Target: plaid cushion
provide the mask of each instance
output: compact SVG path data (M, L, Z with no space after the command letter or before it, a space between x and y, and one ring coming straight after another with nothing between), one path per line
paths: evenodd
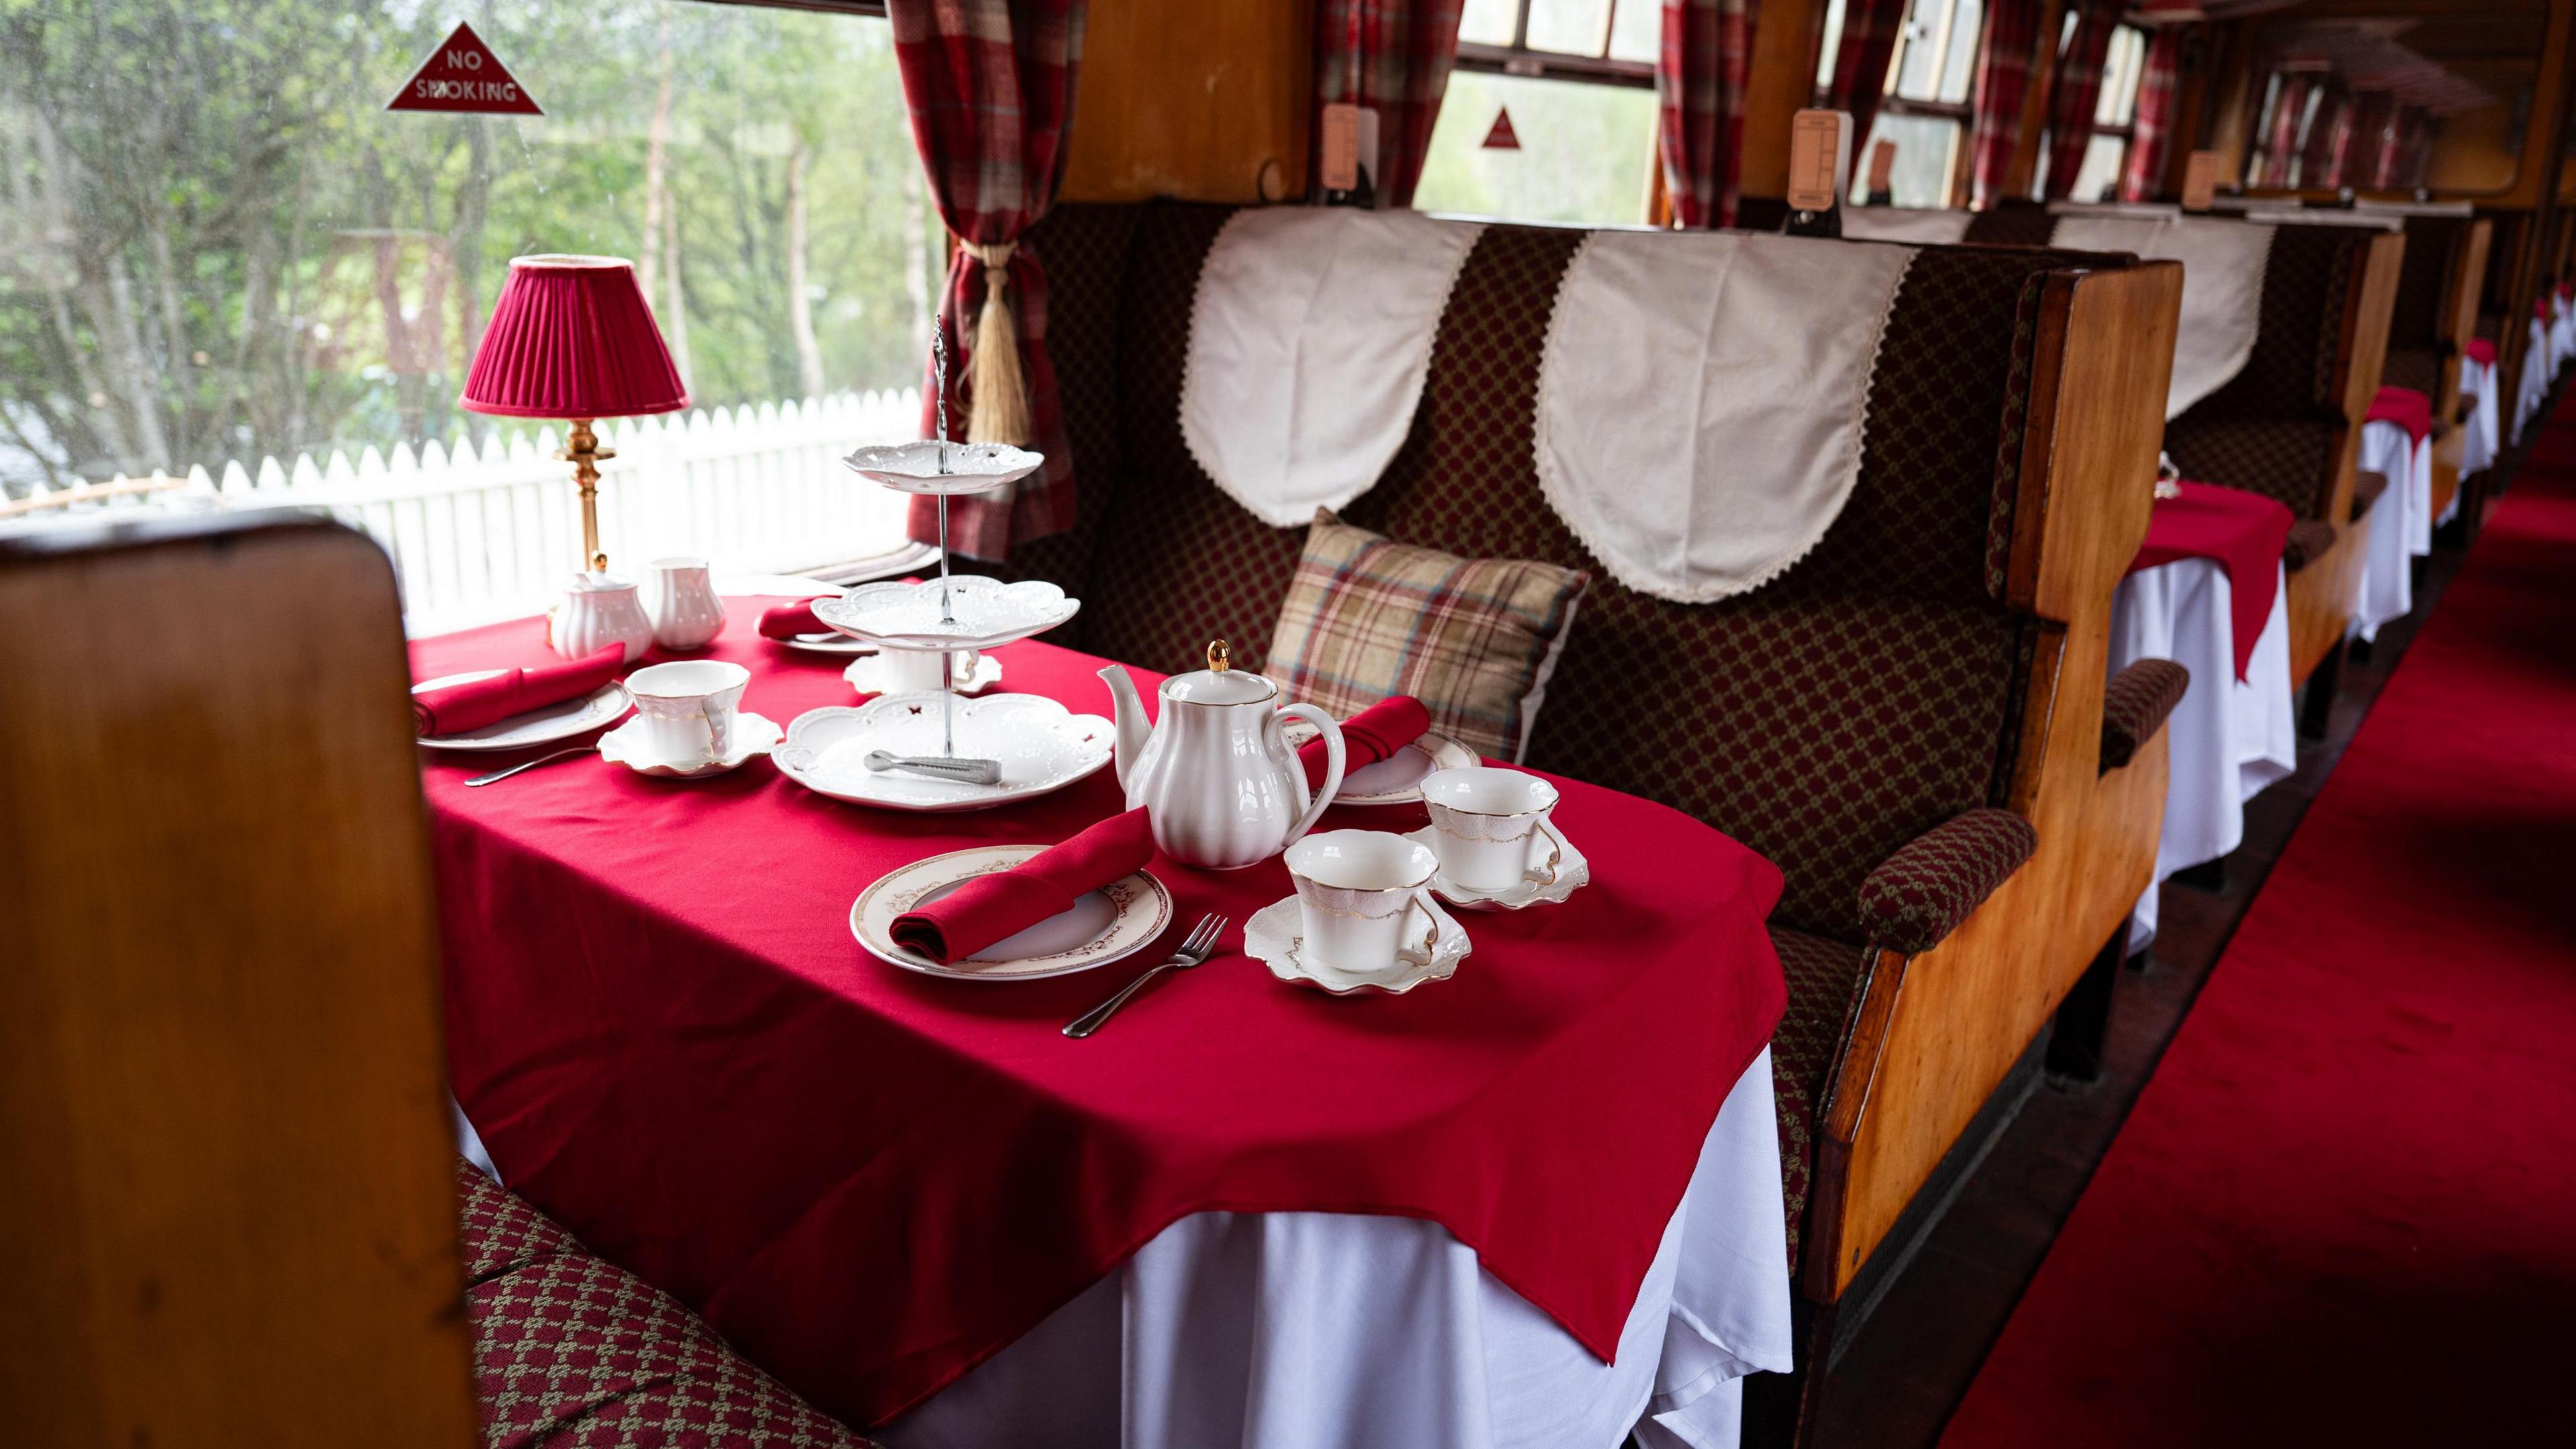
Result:
M1319 509L1283 603L1264 669L1295 698L1314 702L1341 718L1396 694L1411 694L1425 703L1434 729L1493 757L1518 761L1544 687L1590 575L1584 571L1528 560L1463 559L1437 550L1398 544Z

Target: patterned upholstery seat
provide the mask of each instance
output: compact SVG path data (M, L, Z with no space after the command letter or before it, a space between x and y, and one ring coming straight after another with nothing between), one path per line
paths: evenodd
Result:
M2382 385L2414 389L2433 399L2439 396L2444 353L2434 348L2410 348L2401 350L2392 346L2383 363Z
M1468 556L1536 558L1595 573L1528 749L1529 763L1656 799L1705 819L1779 863L1788 881L1774 920L1792 996L1775 1052L1793 1223L1804 1206L1811 1114L1838 1049L1870 933L1858 905L1863 879L1907 844L1966 812L2004 804L2034 620L2003 603L2038 296L2061 257L2034 251L1931 249L1919 256L1890 317L1872 390L1859 480L1839 519L1806 558L1766 587L1714 605L1677 605L1620 586L1545 503L1531 458L1539 361L1558 283L1584 232L1493 225L1468 254L1438 328L1427 383L1408 438L1376 486L1340 511L1352 524ZM1107 337L1071 337L1081 291L1111 283L1092 259L1127 239L1114 332L1116 440L1076 460L1087 525L1046 557L1089 559L1082 575L1051 574L1083 597L1081 647L1160 670L1189 669L1212 636L1234 640L1238 662L1258 668L1306 531L1267 527L1214 488L1182 443L1178 403L1197 272L1231 209L1197 204L1059 205L1033 234L1050 270L1051 334L1090 361L1057 360L1060 372L1089 376ZM1102 406L1099 389L1067 386L1068 417Z
M583 1248L567 1231L466 1163L457 1166L468 1313L475 1345L477 1391L489 1449L866 1449L870 1442L815 1410L742 1358L676 1301Z

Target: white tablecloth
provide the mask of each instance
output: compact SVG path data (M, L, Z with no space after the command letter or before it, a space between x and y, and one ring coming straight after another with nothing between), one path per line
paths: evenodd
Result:
M2402 425L2372 420L2361 431L2359 470L2380 473L2389 483L2367 516L2362 573L2349 632L2371 641L2383 624L2406 615L2411 608L2411 557L2430 553L2432 440L2414 440Z
M2462 479L2488 468L2497 456L2500 439L2500 411L2496 365L2464 357L2461 362L2460 393L2475 397L2475 403L2465 424L2460 470ZM2458 500L2456 493L2451 506L2436 523L2447 522L2451 513L2456 511Z
M1792 1328L1769 1052L1748 1068L1720 1111L1623 1332L1616 1361L1605 1366L1544 1315L1481 1269L1473 1252L1436 1224L1406 1218L1330 1213L1195 1214L1161 1233L1131 1260L971 1373L875 1436L896 1449L985 1449L1015 1445L1084 1449L1614 1449L1643 1415L1649 1449L1717 1449L1737 1443L1743 1374L1791 1367Z
M2219 858L2242 842L2244 801L2296 769L2296 723L2288 639L2286 575L2282 575L2242 683L2234 677L2230 575L2213 560L2194 557L2138 571L2126 577L2115 594L2108 667L2113 675L2140 658L2166 658L2181 664L2191 673L2189 689L2166 723L2170 761L2170 782L2153 880L2133 913L2129 950L2145 950L2156 931L2159 884L2178 870Z
M2556 372L2556 360L2549 327L2536 317L2529 323L2526 349L2518 375L2513 438L2518 442L2545 400L2549 386Z

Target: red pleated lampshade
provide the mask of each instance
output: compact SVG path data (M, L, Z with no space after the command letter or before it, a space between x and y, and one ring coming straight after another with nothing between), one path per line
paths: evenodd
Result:
M506 416L587 419L667 412L687 407L688 395L629 263L623 259L566 255L516 257L469 371L460 404L469 410Z

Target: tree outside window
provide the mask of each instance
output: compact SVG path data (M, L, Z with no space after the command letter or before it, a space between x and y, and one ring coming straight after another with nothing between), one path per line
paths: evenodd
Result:
M1465 0L1458 52L1414 199L1418 209L1527 221L1603 224L1643 222L1655 161L1655 63L1661 39L1661 0ZM1509 112L1518 149L1494 149L1484 145L1498 115Z

